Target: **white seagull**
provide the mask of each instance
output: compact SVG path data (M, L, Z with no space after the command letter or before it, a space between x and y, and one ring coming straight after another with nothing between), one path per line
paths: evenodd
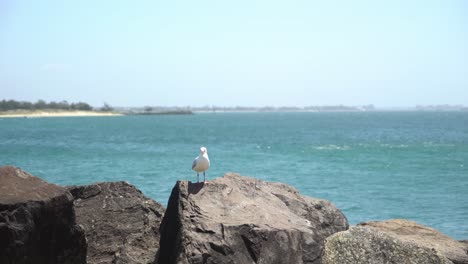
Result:
M204 180L205 183L205 175L206 169L207 171L210 166L210 161L207 153L207 149L205 147L201 147L200 149L200 153L194 160L192 166L192 170L196 171L197 173L197 182L199 182L199 173L202 172L203 172Z

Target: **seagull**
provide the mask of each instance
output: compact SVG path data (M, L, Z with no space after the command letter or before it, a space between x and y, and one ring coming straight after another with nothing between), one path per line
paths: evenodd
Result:
M210 161L207 153L207 149L205 147L201 147L200 149L200 153L194 160L192 166L192 170L196 171L197 173L197 182L199 182L199 173L202 172L203 172L204 180L204 182L206 182L205 177L205 173L208 169L210 165Z

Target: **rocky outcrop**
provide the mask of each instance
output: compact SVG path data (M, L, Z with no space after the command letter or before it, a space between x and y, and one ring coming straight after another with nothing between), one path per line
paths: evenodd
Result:
M170 197L167 210L160 227L161 237L160 244L159 263L239 263L320 263L324 239L333 233L348 229L348 223L344 215L330 202L300 195L296 189L283 184L266 182L233 174L227 174L223 177L206 183L177 182Z
M144 196L137 188L125 182L106 182L83 186L72 186L68 188L75 198L75 209L78 223L84 227L88 243L88 255L87 260L89 264L120 263L153 263L159 246L159 226L165 211L164 207L155 201Z
M75 214L73 208L73 197L65 188L46 182L18 168L10 166L0 167L0 263L86 263L86 242L84 232L75 222Z
M351 228L347 231L337 233L326 239L323 261L324 264L335 263L443 263L468 263L468 256L466 247L463 243L456 241L432 228L421 225L411 221L399 219L379 222L365 222Z
M330 202L300 195L294 188L280 183L265 182L231 173L208 183L177 182L170 197L167 211L158 203L146 197L135 187L125 182L108 182L82 186L61 187L44 181L12 166L0 167L0 263L74 263L156 263L164 264L181 263L195 264L210 263L265 263L321 263L325 264L346 263L415 263L468 264L468 241L456 241L434 229L406 220L400 219L376 222L364 222L348 229L348 223L344 215Z

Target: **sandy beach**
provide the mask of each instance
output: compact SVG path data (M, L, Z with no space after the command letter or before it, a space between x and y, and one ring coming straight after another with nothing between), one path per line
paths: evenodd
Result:
M0 118L16 118L21 117L26 118L49 117L72 117L95 116L121 116L122 114L110 112L87 111L48 111L20 112L17 111L13 112L4 112L0 113Z

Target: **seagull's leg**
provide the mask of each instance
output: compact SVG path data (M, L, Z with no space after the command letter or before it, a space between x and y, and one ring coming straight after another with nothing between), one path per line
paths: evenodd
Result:
M204 182L206 182L205 175L205 170L203 173L204 178Z
M197 171L197 184L199 181L199 173Z

